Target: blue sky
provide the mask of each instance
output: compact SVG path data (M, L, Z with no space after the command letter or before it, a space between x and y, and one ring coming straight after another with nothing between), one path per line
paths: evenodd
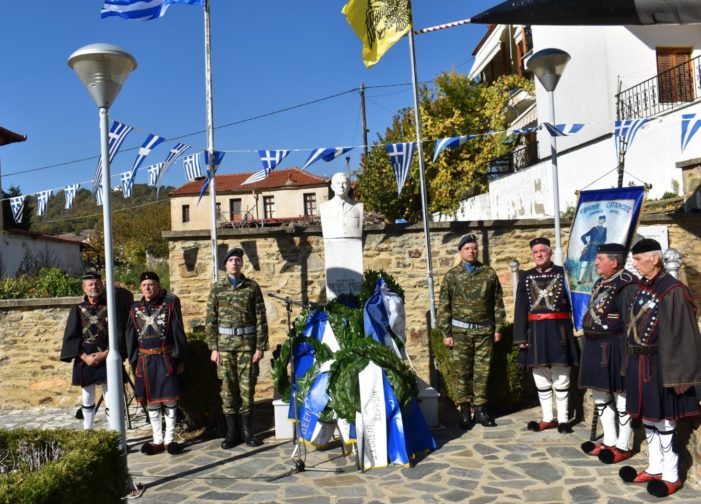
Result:
M115 18L100 20L101 0L70 1L35 0L3 2L0 18L0 39L4 48L0 81L0 126L28 136L28 141L0 148L3 189L18 185L24 195L81 181L86 187L93 176L99 151L98 109L66 62L69 55L83 45L99 42L114 43L134 55L138 64L110 111L110 117L135 127L112 164L112 185L117 185L116 174L130 169L136 154L125 150L139 146L149 132L193 145L190 153L206 148L205 126L203 16L200 7L173 5L162 19L144 23ZM218 127L333 95L365 85L370 144L383 132L398 109L412 105L411 86L373 87L411 83L408 42L406 38L397 43L374 68L366 69L361 60L361 44L340 12L345 0L325 0L240 2L231 0L211 0L215 139L216 150L301 149L362 144L359 94L354 92L289 111L225 127ZM420 81L429 81L441 72L452 69L466 73L472 64L472 51L487 29L482 25L460 27L416 36L417 68ZM414 28L464 19L496 4L499 0L414 0ZM234 173L261 169L259 158L255 152L229 152L218 173ZM310 167L312 173L328 176L345 168L345 160L340 158L330 163L318 162ZM163 183L178 186L185 182L181 161L175 163ZM293 152L281 163L281 169L303 165L310 152ZM174 143L169 141L156 148L142 166L162 161ZM353 150L351 164L354 170L361 149ZM145 169L136 177L139 183L146 181Z

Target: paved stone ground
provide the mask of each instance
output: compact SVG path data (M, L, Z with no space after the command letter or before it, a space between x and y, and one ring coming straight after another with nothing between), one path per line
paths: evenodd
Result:
M605 503L614 504L656 502L661 500L647 494L644 487L622 483L617 474L619 466L607 466L581 452L578 446L589 436L589 426L578 424L573 435L561 435L556 432L532 433L525 429L526 422L536 418L540 410L533 408L496 419L499 427L488 429L478 426L466 434L453 428L457 419L455 414L444 415L447 426L433 431L440 448L419 459L413 467L390 467L362 473L355 469L355 456L343 457L340 447L306 453L306 471L267 481L272 477L282 475L293 468L291 441L276 440L271 430L263 433L264 445L257 448L241 446L228 451L219 449L220 439L187 442L183 453L176 456L165 454L148 457L139 452L140 444L149 439L150 431L143 414L134 414L133 429L128 431L128 464L134 480L147 486L140 503L248 502L351 503L391 502L548 503ZM32 410L0 410L0 427L80 427L80 422L74 418L75 410L36 409ZM687 482L682 490L664 501L679 503L698 503L701 499L701 488ZM646 455L639 453L627 462L639 469L646 468ZM340 468L344 473L316 472L315 468L327 469ZM98 426L105 426L104 414L98 413Z

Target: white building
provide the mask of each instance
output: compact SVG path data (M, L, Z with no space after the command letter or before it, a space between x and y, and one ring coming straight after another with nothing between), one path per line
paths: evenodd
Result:
M535 26L531 28L492 26L476 49L470 76L489 81L506 72L518 73L530 54L545 48L557 48L569 52L571 59L555 91L555 123L585 123L585 128L571 136L557 138L560 212L575 206L578 190L615 187L617 183L618 152L614 140L614 124L617 119L651 119L638 133L625 155L624 186L650 184L648 198L655 199L667 192L682 191L682 167L695 169L701 164L701 133L693 138L682 152L681 129L682 114L701 113L701 31L698 26L655 26L640 27L571 27ZM534 163L523 169L514 161L517 171L489 182L489 193L466 200L457 216L458 220L479 220L552 217L554 209L550 157L550 135L544 130L537 132L537 156L532 156ZM547 92L536 82L536 108L521 107L513 125L519 127L550 121ZM525 45L532 35L532 51L524 54Z

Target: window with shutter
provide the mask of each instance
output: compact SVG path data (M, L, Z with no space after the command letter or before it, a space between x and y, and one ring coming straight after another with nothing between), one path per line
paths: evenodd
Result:
M695 95L693 79L693 69L691 63L691 53L692 49L688 47L684 48L675 47L677 48L656 48L657 58L658 86L659 103L670 103L689 102L695 100Z

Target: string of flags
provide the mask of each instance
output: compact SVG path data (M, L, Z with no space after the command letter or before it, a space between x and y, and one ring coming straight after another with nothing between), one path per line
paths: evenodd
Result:
M204 163L207 168L204 182L201 188L198 203L205 194L213 175L209 169L208 151L202 151L184 157L184 153L192 146L178 142L168 153L164 161L146 167L148 185L160 188L160 183L170 168L178 159L182 159L185 177L189 181L202 177L200 153L204 152ZM365 146L344 146L309 149L290 149L256 150L263 168L249 176L241 185L246 185L261 181L268 177L292 151L312 150L302 168L304 171L320 160L330 162L355 148ZM433 163L447 149L457 149L474 138L498 134L519 135L531 133L542 129L554 137L570 136L579 133L587 126L583 123L565 123L557 124L544 123L531 127L441 138L435 141ZM415 141L392 144L385 144L397 185L398 195L402 191L412 164L416 145ZM154 149L168 140L155 134L149 134L140 147L131 170L118 175L124 198L129 198L139 169ZM649 123L651 119L615 120L614 127L614 142L618 152L624 152L630 148L638 132ZM680 147L683 152L701 128L701 120L696 113L681 114L680 129ZM134 128L114 120L110 128L109 146L109 157L111 163L126 137ZM10 204L14 220L21 223L27 194L10 198ZM94 196L98 206L102 205L102 161L101 157L92 183ZM45 190L33 194L37 199L37 215L44 215L54 190ZM66 210L73 208L76 193L81 183L67 185L63 188ZM227 151L215 151L214 168L215 173ZM248 149L228 152L254 152Z

